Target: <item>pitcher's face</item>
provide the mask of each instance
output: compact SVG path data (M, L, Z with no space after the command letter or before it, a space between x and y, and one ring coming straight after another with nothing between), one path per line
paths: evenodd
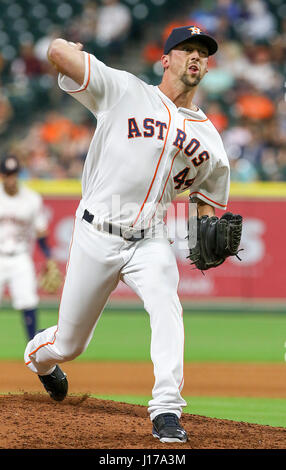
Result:
M199 41L187 41L180 44L170 51L170 53L166 56L164 68L167 73L170 73L180 81L187 87L191 88L198 85L207 72L209 55L207 47Z

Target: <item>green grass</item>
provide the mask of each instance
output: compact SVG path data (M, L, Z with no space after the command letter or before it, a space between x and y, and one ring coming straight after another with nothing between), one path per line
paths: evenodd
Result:
M184 315L185 333L185 361L255 362L284 362L286 334L286 315L277 313L219 313L189 312L185 311ZM127 312L107 310L102 316L98 324L91 342L86 351L76 360L114 360L141 361L150 360L150 328L148 315L142 311ZM0 313L0 359L22 359L26 343L21 314L12 310L3 309ZM57 324L57 312L53 310L40 310L38 327L43 328Z
M187 405L182 412L187 413L221 419L226 419L241 422L245 422L286 428L286 400L280 399L250 398L245 398L233 397L229 398L219 397L192 397L184 397L187 403ZM140 396L112 395L92 395L98 398L148 406L148 402L152 397Z

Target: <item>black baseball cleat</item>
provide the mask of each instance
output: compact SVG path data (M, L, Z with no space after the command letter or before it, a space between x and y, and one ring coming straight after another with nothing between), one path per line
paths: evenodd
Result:
M44 387L51 397L56 401L62 401L66 397L68 390L68 382L65 374L57 364L55 368L51 374L47 375L37 375L44 386Z
M179 420L176 414L170 413L164 413L157 416L153 421L153 426L152 435L157 438L162 442L166 443L173 442L178 442L183 443L188 441L188 437L186 432L180 424Z

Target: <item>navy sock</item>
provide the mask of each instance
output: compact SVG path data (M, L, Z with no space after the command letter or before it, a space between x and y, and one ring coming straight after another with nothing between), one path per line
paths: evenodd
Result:
M24 311L23 309L23 314L24 322L27 333L29 339L31 339L35 336L36 330L36 309L25 309Z

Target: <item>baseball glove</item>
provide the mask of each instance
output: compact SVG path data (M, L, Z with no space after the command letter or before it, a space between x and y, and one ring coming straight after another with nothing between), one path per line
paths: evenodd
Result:
M39 279L39 285L43 290L43 291L47 293L52 294L57 292L62 283L63 278L61 273L55 261L53 260L48 260L44 269L40 274Z
M206 216L197 219L197 239L195 247L189 249L189 255L188 257L195 266L202 271L221 265L228 256L236 256L240 259L238 255L242 231L242 216L227 212L220 218L213 216L212 217Z

